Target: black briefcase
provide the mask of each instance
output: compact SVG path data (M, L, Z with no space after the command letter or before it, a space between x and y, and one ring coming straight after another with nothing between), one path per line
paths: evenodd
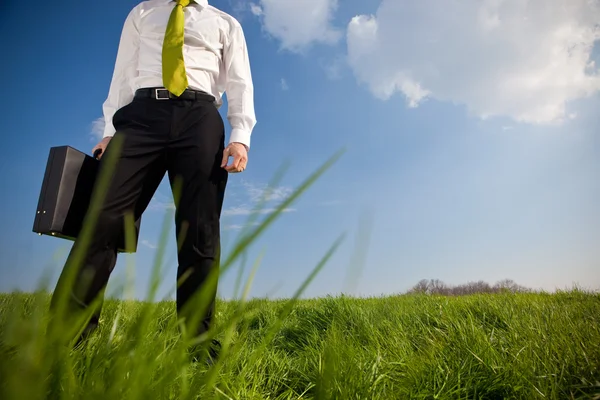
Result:
M32 232L42 235L48 235L70 240L76 240L81 230L83 221L92 197L95 181L98 173L99 161L93 157L86 154L69 146L51 147L43 180ZM137 249L140 223L141 218L135 222L135 240L132 248L125 248L125 226L118 247L118 251L134 253Z

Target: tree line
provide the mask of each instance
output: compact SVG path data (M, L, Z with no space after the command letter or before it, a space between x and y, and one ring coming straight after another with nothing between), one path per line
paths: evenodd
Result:
M518 293L526 293L533 292L533 290L518 284L512 280L508 279L502 280L493 285L481 280L457 285L456 286L448 285L438 279L422 279L407 292L410 294L423 294L438 295L455 296L477 294L490 294L507 292Z

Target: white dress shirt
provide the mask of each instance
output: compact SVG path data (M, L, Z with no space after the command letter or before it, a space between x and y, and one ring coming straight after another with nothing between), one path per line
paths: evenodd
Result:
M225 92L229 103L227 117L232 128L229 143L236 142L242 143L249 147L251 133L256 123L254 110L253 87L249 59L244 35L240 24L235 18L208 4L207 0L196 0L184 8L185 24L185 35L183 52L189 88L204 91L215 97L217 107L222 106L222 97ZM137 89L147 87L164 87L162 76L162 47L167 24L171 13L176 3L171 0L150 0L142 2L131 10L124 24L117 53L114 71L107 99L103 105L105 124L104 137L115 135L115 129L112 123L112 117L117 110L131 102Z

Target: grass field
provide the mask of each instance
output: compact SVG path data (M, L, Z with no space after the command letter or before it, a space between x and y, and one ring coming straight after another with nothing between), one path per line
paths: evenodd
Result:
M110 300L105 305L101 327L84 349L71 351L47 347L43 324L48 295L9 294L0 296L2 347L1 363L2 389L0 398L5 400L50 398L83 399L363 399L577 399L600 398L600 295L573 291L553 294L500 294L451 297L416 295L363 299L341 297L297 301L285 319L279 317L289 303L285 301L255 300L247 302L244 317L236 317L240 301L219 302L217 322L220 339L230 343L219 363L210 368L202 363L191 363L178 339L174 302L150 303ZM145 315L150 317L143 330L138 329Z
M187 352L190 340L178 323L174 302L153 302L168 235L167 228L162 233L147 302L106 300L99 329L82 349L61 345L56 340L68 326L54 325L58 330L47 330L49 296L42 283L37 294L0 294L0 400L72 399L101 400L208 399L600 399L600 294L575 290L551 294L509 292L448 296L415 293L382 298L358 299L345 297L299 300L301 295L342 241L338 239L289 300L246 300L258 262L242 290L240 272L234 301L218 301L214 333L223 344L221 356L211 368L203 362L192 363ZM269 224L335 161L335 155L258 224L250 223L220 267L221 274L231 268ZM81 235L83 243L90 238L110 173L108 168L100 176L97 194L93 199ZM358 247L367 242L359 229ZM132 240L132 219L125 239ZM166 215L165 226L172 221L172 216Z

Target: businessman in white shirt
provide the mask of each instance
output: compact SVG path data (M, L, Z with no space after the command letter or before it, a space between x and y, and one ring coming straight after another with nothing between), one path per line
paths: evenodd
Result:
M183 312L183 307L206 281L209 271L218 266L220 254L220 216L228 174L244 171L247 164L251 133L256 122L254 111L253 87L246 43L241 26L233 17L201 0L149 0L136 5L125 19L108 96L103 107L105 122L104 138L91 150L101 159L111 152L111 139L119 135L122 140L115 171L92 239L72 288L62 288L69 291L69 306L72 314L87 309L95 298L101 296L116 262L119 238L123 231L123 217L132 210L135 220L142 215L161 181L167 172L172 185L181 180L180 198L176 200L176 232L178 240L178 280L183 279L177 290L177 310L180 317L190 320L195 311ZM199 335L209 330L214 312L215 287L208 310L200 315L198 326L188 327ZM226 145L223 121L218 111L226 92L228 103L227 117L232 129ZM98 307L85 328L83 339L98 326L100 311ZM61 288L63 277L73 257L72 249L55 292ZM74 248L81 244L76 240Z

